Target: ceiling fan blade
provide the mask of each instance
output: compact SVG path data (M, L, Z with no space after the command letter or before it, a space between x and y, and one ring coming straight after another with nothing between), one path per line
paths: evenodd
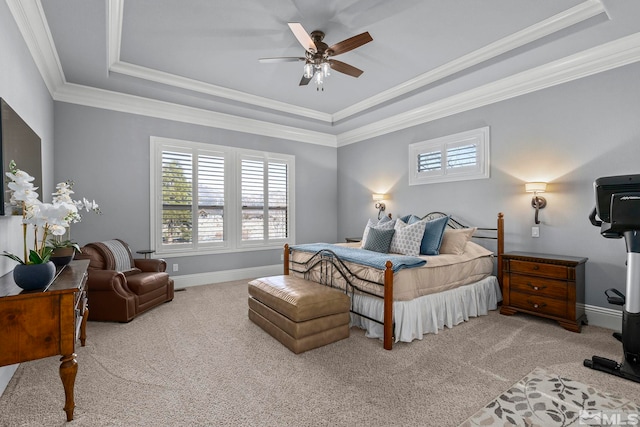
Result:
M373 40L368 31L355 36L337 43L327 49L328 55L333 56L341 54L350 51L363 45Z
M299 86L308 85L308 84L313 78L313 76L308 78L304 77L304 74L299 84Z
M259 62L264 63L275 63L288 62L292 62L305 61L306 59L307 58L299 57L273 57L271 58L259 58Z
M333 70L358 78L364 71L355 67L340 61L333 59L327 60L330 64Z
M316 46L309 34L303 27L300 23L288 23L289 26L294 35L300 43L305 49L305 50L310 51L315 53L317 50Z

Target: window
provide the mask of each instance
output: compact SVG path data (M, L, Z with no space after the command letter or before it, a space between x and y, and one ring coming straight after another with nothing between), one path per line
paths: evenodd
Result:
M285 155L153 137L151 141L152 174L151 185L151 226L152 244L157 253L165 256L240 250L281 248L283 243L293 239L293 179L294 157Z
M409 147L409 185L414 185L441 182L489 178L489 127L482 128L408 145Z

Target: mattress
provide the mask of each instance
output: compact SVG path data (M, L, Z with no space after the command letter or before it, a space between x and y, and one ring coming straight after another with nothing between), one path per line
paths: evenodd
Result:
M492 274L494 265L492 252L473 242L468 242L462 255L446 254L420 257L428 261L421 267L400 270L394 274L393 289L393 301L407 301L427 295L438 293L480 281ZM344 262L351 274L347 274L350 278L351 283L366 292L380 297L384 296L384 271L349 262ZM304 276L311 280L344 289L346 282L338 268L332 267L322 268L318 266ZM305 266L297 263L306 263L313 255L312 253L292 250L290 258L293 262L290 273L300 275ZM348 243L339 245L359 247L359 243Z

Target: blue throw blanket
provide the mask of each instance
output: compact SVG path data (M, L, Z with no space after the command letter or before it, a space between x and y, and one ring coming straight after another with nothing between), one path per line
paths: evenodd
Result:
M419 267L426 264L426 260L416 257L393 254L387 254L356 248L342 246L325 243L314 243L312 244L305 244L292 246L291 249L296 250L315 253L321 250L329 250L335 253L342 260L376 268L382 270L386 269L386 262L391 261L393 265L392 270L396 272L404 268L412 268Z

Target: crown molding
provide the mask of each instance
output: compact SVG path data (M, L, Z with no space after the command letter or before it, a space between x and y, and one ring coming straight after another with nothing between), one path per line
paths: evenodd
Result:
M338 135L338 146L340 147L432 121L438 119L526 94L640 61L640 32L639 32L531 69L423 106Z
M124 3L123 0L109 0L107 7L107 43L108 65L109 70L113 65L119 61L121 48L121 42L123 18Z
M334 123L397 98L471 67L581 22L606 12L600 0L589 0L515 33L412 79L348 107L333 114L325 113L219 86L151 69L120 61L120 47L124 4L124 0L109 0L108 31L109 71L215 96L224 98L260 107L318 120L328 123Z
M333 120L336 122L394 99L486 61L584 21L598 15L606 12L600 0L589 0L576 6L530 26L524 29L449 62L369 98L348 107L333 114Z
M160 101L67 83L41 5L41 1L6 0L37 67L50 93L54 100L189 123L333 147L340 147L400 130L542 89L639 61L640 32L482 86L467 91L362 127L336 135L287 126ZM514 39L504 39L474 53L461 58L459 64L449 70L464 69L462 63L473 64L486 55L508 50L519 43L565 28L569 22L579 22L604 11L599 0L589 0L543 22L544 30L536 25L524 30ZM112 22L117 20L121 27L123 0L109 0L109 62L119 56L120 28ZM116 67L126 67L131 72L153 74L156 70L138 69L131 64L118 63ZM169 78L159 71L155 79ZM184 81L186 86L199 84L194 81ZM447 74L441 70L443 78Z
M66 83L63 71L47 21L40 1L29 2L18 0L5 0L8 6L36 65L50 94L53 96L57 89Z
M244 92L165 72L121 61L120 56L121 37L123 25L124 0L109 0L107 29L108 35L109 71L170 86L189 90L204 94L240 102L246 104L321 121L325 123L332 123L333 119L331 114L278 101Z
M168 73L124 62L119 61L114 63L110 66L109 71L167 85L240 102L258 107L265 108L303 117L314 119L327 123L332 123L332 117L330 114L277 101L239 91Z
M139 115L228 130L331 147L338 147L335 135L319 132L221 113L143 97L99 89L75 84L67 83L57 90L54 96L55 101L64 102Z

